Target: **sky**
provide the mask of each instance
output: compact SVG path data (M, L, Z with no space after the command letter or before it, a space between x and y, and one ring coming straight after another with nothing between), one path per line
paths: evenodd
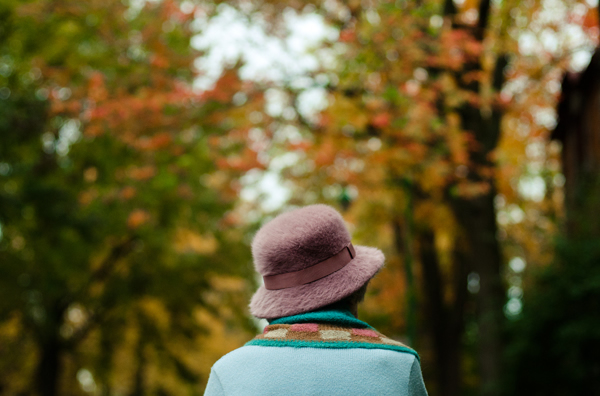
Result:
M327 75L317 75L314 79L308 76L323 67L331 69L335 66L335 49L320 48L322 43L335 41L339 35L337 30L327 26L322 16L315 13L299 14L290 9L283 13L285 32L280 38L266 33L266 23L257 12L246 14L226 4L220 4L217 15L209 20L201 14L195 22L200 33L193 37L191 44L194 48L205 52L205 56L198 58L194 66L201 72L194 85L195 89L202 91L211 88L225 67L233 65L240 59L244 63L239 72L242 79L269 83L273 87L266 92L266 112L272 116L295 117L295 108L285 104L288 98L277 86L290 85L301 91L296 108L307 118L311 119L328 104L323 86L329 81ZM265 212L277 211L290 198L291 190L280 175L282 169L295 163L298 159L295 153L287 153L270 160L267 171L252 170L241 180L244 187L241 194L242 199L249 201L260 199L262 208ZM285 126L277 133L285 139L291 140L299 138L299 131ZM261 130L251 131L251 139L260 140Z

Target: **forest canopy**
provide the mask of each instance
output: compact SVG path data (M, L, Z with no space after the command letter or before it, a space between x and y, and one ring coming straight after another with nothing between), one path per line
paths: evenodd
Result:
M599 345L597 307L600 234L588 211L597 200L600 160L588 170L590 182L584 186L566 179L564 140L552 138L564 76L575 80L589 64L599 39L598 2L566 0L522 1L294 1L85 1L7 0L0 7L0 395L202 395L212 364L222 355L244 344L264 325L249 316L247 301L257 285L249 245L256 228L286 208L326 202L342 212L357 243L378 247L386 253L386 267L373 281L359 315L384 333L419 350L430 395L563 394L573 387L588 395L600 389L597 363L589 353ZM555 386L545 381L547 360L566 358L565 373Z

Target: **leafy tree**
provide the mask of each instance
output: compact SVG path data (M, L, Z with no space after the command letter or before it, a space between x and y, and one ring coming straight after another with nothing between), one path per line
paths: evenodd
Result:
M599 317L600 285L600 239L589 238L563 239L559 242L556 262L540 271L536 275L534 287L530 288L521 315L509 326L510 342L506 352L506 382L504 387L506 395L522 394L541 395L597 394L600 390L600 367L595 353L600 347Z
M521 197L514 182L527 172L530 162L524 159L526 147L549 132L550 127L536 121L537 109L553 108L558 94L547 89L567 66L567 50L521 56L518 40L520 33L535 25L535 29L557 29L563 22L545 22L541 16L545 6L538 2L447 1L427 2L388 1L266 2L257 9L275 28L281 28L278 16L288 7L301 12L318 12L339 29L339 39L328 45L336 60L313 74L312 84L326 91L329 104L314 120L302 111L302 89L292 83L279 89L287 93L286 105L297 110L264 128L269 153L292 150L298 159L284 174L298 186L290 204L324 201L337 202L357 228L355 236L363 242L387 246L390 260L385 276L373 281L379 295L364 313L381 329L433 349L424 352L425 376L435 378L431 393L446 395L460 394L464 382L488 396L500 393L504 291L503 248L510 254L520 248L546 263L551 255L549 236L553 232L558 206L549 200L529 202ZM540 215L512 226L505 222L498 228L496 207L508 197L511 207L519 205ZM476 359L463 353L467 342L476 344ZM281 139L282 131L291 126L297 137L293 139ZM541 164L549 181L559 169ZM477 280L477 289L468 294L467 279ZM426 338L416 329L421 320L427 332ZM526 81L526 89L516 89L517 81ZM547 158L557 164L556 149ZM405 309L395 308L401 300L407 302ZM511 236L503 236L507 229L517 229Z
M198 55L189 46L194 10L184 11L172 0L140 7L119 1L83 2L65 1L4 2L0 5L2 62L0 124L0 351L0 393L77 394L97 388L101 394L200 394L211 364L194 357L200 344L213 357L238 346L251 326L243 314L248 284L237 276L249 273L248 249L242 243L243 234L232 211L237 186L231 182L243 169L235 166L235 158L245 155L234 132L244 126L244 110L231 105L231 96L242 88L234 73L225 74L215 89L200 95L191 90L193 62ZM219 326L230 334L229 341L208 348Z
M509 341L506 355L507 379L504 389L505 394L561 395L574 394L595 394L600 392L600 366L593 352L600 349L599 315L600 287L600 229L597 221L600 190L600 149L594 142L600 134L599 125L586 121L597 115L597 106L591 104L600 87L597 60L600 53L597 49L586 69L577 75L576 81L570 72L563 78L561 99L558 106L559 122L551 137L562 142L562 170L565 176L565 215L561 225L561 235L555 242L556 257L551 264L530 274L530 284L523 299L524 305L523 310L509 326ZM596 26L599 18L592 18ZM578 150L582 147L588 147L584 152Z

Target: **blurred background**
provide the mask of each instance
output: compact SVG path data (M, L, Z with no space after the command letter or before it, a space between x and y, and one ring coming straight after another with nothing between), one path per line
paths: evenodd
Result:
M0 395L202 395L213 362L259 333L265 323L250 317L246 304L261 280L254 275L249 245L256 228L286 208L326 202L344 213L355 243L380 247L386 254L387 266L373 281L358 315L382 332L419 350L429 395L599 395L600 389L600 90L599 12L597 0L447 0L443 1L373 0L274 1L4 0L0 3Z

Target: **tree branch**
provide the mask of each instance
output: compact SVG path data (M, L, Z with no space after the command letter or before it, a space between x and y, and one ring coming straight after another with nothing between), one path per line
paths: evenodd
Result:
M111 274L118 261L128 255L133 249L138 237L133 235L128 237L123 241L114 246L97 270L93 272L88 281L77 293L71 294L62 301L66 308L72 303L80 300L89 288L96 282L101 282L107 279ZM72 347L85 338L91 329L101 321L108 310L107 307L102 307L92 311L85 322L75 332L71 337L64 341L65 347Z
M124 257L129 254L135 245L135 243L137 240L137 236L129 236L122 242L114 246L111 250L110 254L105 258L103 262L98 269L94 272L90 278L90 283L97 281L101 281L107 278L118 261L120 259Z
M480 41L482 41L484 37L486 29L487 29L489 20L490 10L491 9L490 0L481 0L479 7L479 15L476 33L475 34L476 38Z
M456 15L457 11L456 7L453 0L447 0L444 2L443 15L446 16L452 16Z

